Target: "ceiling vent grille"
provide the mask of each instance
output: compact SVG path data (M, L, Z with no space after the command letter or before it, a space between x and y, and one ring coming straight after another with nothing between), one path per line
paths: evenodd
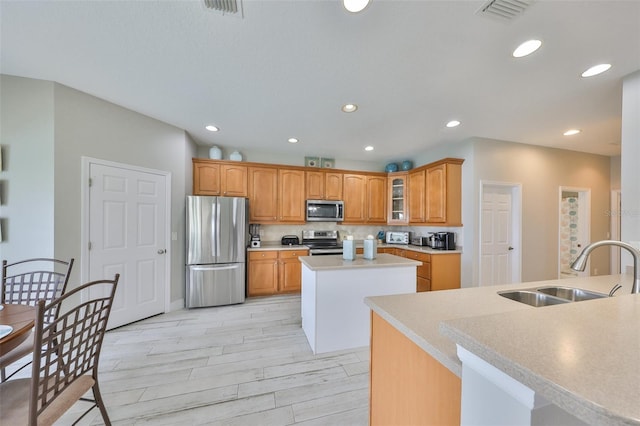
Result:
M222 13L223 15L230 14L242 17L242 0L203 0L206 8L215 11Z
M484 15L499 18L503 20L510 20L515 18L524 12L526 8L530 6L533 0L490 0L482 6L478 12Z

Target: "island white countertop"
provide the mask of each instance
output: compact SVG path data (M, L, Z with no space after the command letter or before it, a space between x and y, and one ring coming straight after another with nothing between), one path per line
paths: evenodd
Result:
M640 295L631 295L632 275L612 275L534 282L392 296L371 297L364 300L370 308L429 354L457 375L461 376L461 363L457 357L454 339L468 350L538 392L550 401L592 424L609 423L640 424ZM612 298L578 302L537 308L499 296L496 291L508 289L526 289L547 286L568 286L606 293L617 283L624 285ZM446 336L440 333L441 326Z
M365 259L359 254L355 260L344 260L342 255L305 256L299 257L300 261L308 268L313 271L361 268L397 267L416 266L420 266L422 262L409 259L402 257L389 254L379 253L376 258L371 260Z

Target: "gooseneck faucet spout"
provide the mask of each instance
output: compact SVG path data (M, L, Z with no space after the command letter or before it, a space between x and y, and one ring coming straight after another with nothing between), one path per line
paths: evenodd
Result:
M593 250L602 246L617 246L625 249L633 256L634 270L634 280L631 293L640 294L640 271L638 267L640 260L640 251L628 243L612 240L602 240L591 244L584 248L583 250L573 263L570 268L576 271L584 271L585 269L588 257Z

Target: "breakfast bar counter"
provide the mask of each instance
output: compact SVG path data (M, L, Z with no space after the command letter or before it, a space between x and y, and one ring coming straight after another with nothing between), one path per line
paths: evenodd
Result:
M414 348L437 367L425 382L446 376L451 394L443 396L443 400L458 400L457 417L452 422L460 422L460 380L463 368L457 353L456 342L500 371L510 374L549 401L586 424L640 424L639 399L640 367L636 361L639 353L640 295L629 295L633 279L631 275L610 275L473 288L425 293L367 298L366 303L372 309L372 323L383 325L407 345L402 351ZM402 364L388 365L396 354L382 363L378 351L384 341L376 346L377 330L372 328L372 425L387 423L393 420L385 406L393 403L395 412L410 412L424 404L422 397L413 406L402 394L394 401L393 377L400 377L405 388L416 374L415 369L405 379L398 371ZM623 285L613 298L569 303L537 308L499 296L498 291L558 286L575 287L607 294L617 282ZM456 405L452 403L451 412L455 416ZM394 374L383 375L387 369Z

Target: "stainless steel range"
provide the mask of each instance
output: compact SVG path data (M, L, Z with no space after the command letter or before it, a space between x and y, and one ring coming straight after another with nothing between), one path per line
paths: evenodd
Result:
M302 239L301 244L311 248L309 253L311 256L318 255L329 255L342 254L343 252L342 244L339 237L339 231L324 231L304 230L302 233Z

